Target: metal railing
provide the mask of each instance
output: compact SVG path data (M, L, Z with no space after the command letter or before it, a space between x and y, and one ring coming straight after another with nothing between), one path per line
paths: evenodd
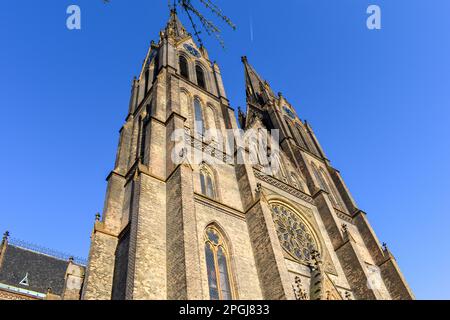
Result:
M75 256L62 252L41 246L15 238L8 238L8 244L28 250L53 257L62 260L70 261L72 258L74 263L85 266L87 265L87 259L80 257Z

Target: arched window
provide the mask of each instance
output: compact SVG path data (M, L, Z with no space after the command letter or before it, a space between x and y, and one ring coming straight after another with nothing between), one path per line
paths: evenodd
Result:
M210 299L213 300L229 300L233 299L233 292L231 282L229 258L228 250L223 237L216 227L211 226L206 229L205 236L205 253L207 270Z
M204 125L204 121L202 107L200 102L198 98L197 97L194 101L195 121L194 125L195 129L195 131L198 135L203 136L205 130Z
M180 56L179 58L179 62L180 74L181 76L187 79L189 79L189 75L188 64L187 60L184 56Z
M213 177L212 173L204 167L200 170L200 174L201 192L204 195L212 199L216 199L216 196Z
M272 213L272 217L274 221L278 237L281 245L286 252L296 260L307 265L313 257L314 252L320 252L318 242L312 230L303 218L291 208L280 203L271 203L270 205Z
M199 66L197 65L195 69L196 69L196 73L197 81L198 86L206 90L206 86L205 77L203 69Z

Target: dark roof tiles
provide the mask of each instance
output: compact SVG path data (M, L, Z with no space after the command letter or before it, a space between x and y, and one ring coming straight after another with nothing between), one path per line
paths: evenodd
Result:
M40 253L12 245L7 245L4 257L0 267L0 283L16 287L41 293L47 293L49 287L54 294L61 295L63 291L65 279L65 275L69 261L62 260ZM27 276L27 282L22 280Z

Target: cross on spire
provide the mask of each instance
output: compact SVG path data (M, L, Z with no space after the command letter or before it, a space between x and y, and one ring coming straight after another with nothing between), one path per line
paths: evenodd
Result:
M176 0L173 0L173 5L172 3L171 5L172 1L170 0L168 0L168 6L171 11L174 10L176 13L177 4Z

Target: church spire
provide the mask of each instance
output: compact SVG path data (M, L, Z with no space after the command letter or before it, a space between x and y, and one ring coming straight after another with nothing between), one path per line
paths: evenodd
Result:
M246 56L241 58L244 65L244 69L246 85L246 89L247 111L245 116L242 112L239 116L239 121L242 128L246 128L250 126L256 118L263 119L266 108L269 103L274 101L276 97L266 80L263 80L251 65L250 65Z
M176 8L172 8L170 11L170 17L164 32L163 33L165 36L173 38L176 40L180 40L190 35L188 33L178 17L177 13Z
M271 98L275 98L275 96L267 81L261 78L254 68L250 65L246 56L242 57L242 61L244 65L245 78L246 82L246 88L247 102L248 104L257 105L260 107L264 106Z

